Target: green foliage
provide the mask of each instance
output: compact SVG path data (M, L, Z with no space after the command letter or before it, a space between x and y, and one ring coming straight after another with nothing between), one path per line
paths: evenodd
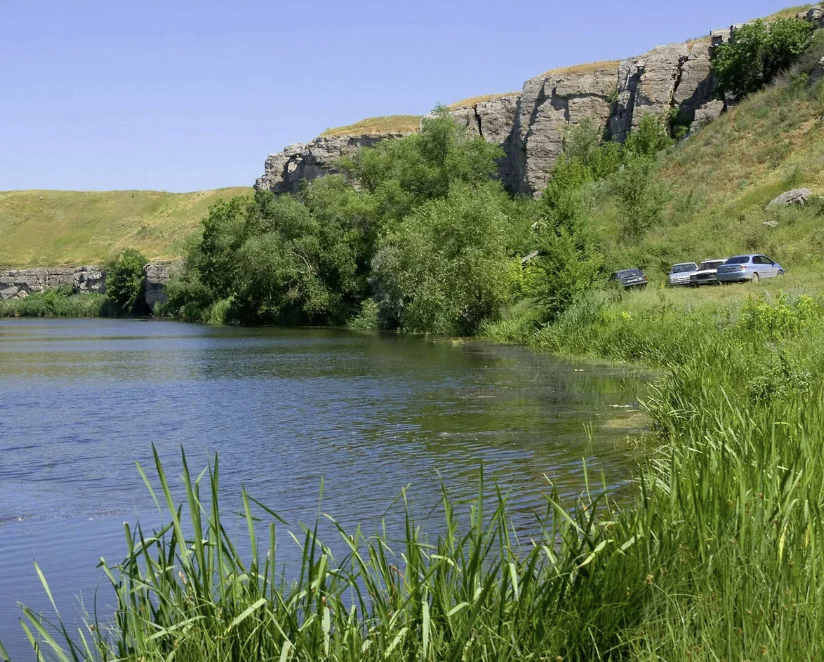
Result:
M431 201L406 218L383 239L373 261L373 280L383 326L410 331L465 335L475 333L484 319L495 316L500 306L510 298L513 284L510 265L514 261L507 249L507 230L514 220L507 214L512 206L497 184L474 188L467 185L453 187L446 199Z
M112 307L109 299L104 295L94 293L82 294L72 294L71 287L59 287L40 293L35 293L21 299L0 299L0 317L100 317L112 315Z
M378 330L380 325L379 318L379 306L373 299L367 299L362 302L359 310L354 316L347 321L347 327L351 329L362 330Z
M618 202L620 230L625 241L632 243L638 242L648 230L660 221L664 205L669 197L667 188L658 171L655 161L648 157L640 156L629 161L626 166L611 178L611 185Z
M423 313L427 300L411 283L398 290L402 279L373 274L379 243L388 246L386 237L406 233L411 246L432 241L432 226L438 223L447 228L459 199L472 196L468 191L489 186L501 150L478 137L472 137L441 108L432 117L424 119L421 133L360 150L354 158L342 160L341 167L348 180L333 175L307 183L299 196L276 196L260 192L252 198L236 198L213 206L199 236L188 247L184 268L169 284L170 305L187 318L197 320L215 319L210 308L218 301L231 301L223 316L249 323L342 325L356 315L363 302L373 296L377 288L393 287L400 300L417 300L415 330L475 329L477 312L462 310L463 322L441 320L441 312ZM523 240L523 224L512 223L511 244L497 231L493 252L510 248ZM507 216L512 219L525 204L510 202L494 185L495 193L488 194L507 206ZM487 284L479 284L481 302L472 309L486 310ZM413 219L428 218L431 224L416 230ZM398 316L386 315L385 324L399 325ZM384 258L392 252L388 247L383 253ZM435 215L446 215L436 222ZM440 206L434 203L451 200Z
M761 20L736 28L733 40L716 48L713 53L712 70L716 77L716 88L719 93L741 96L753 93L768 83L781 71L788 69L793 62L807 50L814 27L811 23L803 20L779 18L769 23Z
M372 148L361 148L353 158L342 158L340 165L349 178L373 196L382 217L388 220L399 220L427 201L446 197L455 183L481 184L489 180L496 171L495 160L503 155L501 148L491 144L479 137L469 138L465 128L450 117L447 107L437 107L431 117L423 118L420 132L402 139L381 142Z
M631 132L624 144L624 150L628 156L654 158L658 153L672 145L674 141L668 134L666 122L668 118L663 118L651 113L646 113L642 118L637 129Z
M145 303L143 298L144 290L144 274L143 269L147 262L146 258L138 251L132 248L127 248L106 264L104 269L106 274L106 294L114 303L121 313L128 314L141 311Z

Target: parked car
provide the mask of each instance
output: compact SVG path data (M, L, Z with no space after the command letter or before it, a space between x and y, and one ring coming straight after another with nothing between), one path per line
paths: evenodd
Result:
M719 267L725 263L727 258L713 259L704 260L699 266L697 271L690 275L690 284L694 286L717 284L717 271Z
M762 278L784 276L784 271L782 267L765 255L757 254L748 254L732 257L726 260L724 264L718 267L716 279L720 282L737 282L746 281L757 282Z
M681 263L673 265L668 275L668 282L669 286L686 286L690 285L690 278L698 269L698 265L692 261L687 263Z
M619 283L624 289L639 288L645 288L648 282L646 275L640 269L635 268L631 269L626 269L615 272L610 276L609 281Z

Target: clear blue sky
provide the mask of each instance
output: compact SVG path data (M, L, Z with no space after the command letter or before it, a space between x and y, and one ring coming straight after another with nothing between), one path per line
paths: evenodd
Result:
M155 189L181 191L249 184L262 172L265 156L289 143L307 141L326 128L375 115L422 114L439 102L447 103L472 95L519 90L524 80L556 66L636 55L658 45L707 34L710 29L771 13L786 5L778 0L720 0L608 2L527 0L455 2L428 0L250 2L243 0L159 1L3 0L0 12L0 190L38 188L103 190L110 189Z

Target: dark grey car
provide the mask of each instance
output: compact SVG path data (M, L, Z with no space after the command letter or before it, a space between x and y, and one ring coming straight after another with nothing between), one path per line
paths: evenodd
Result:
M648 282L646 275L639 269L636 268L632 269L626 269L615 272L610 276L609 281L620 284L624 289L639 288L645 288Z

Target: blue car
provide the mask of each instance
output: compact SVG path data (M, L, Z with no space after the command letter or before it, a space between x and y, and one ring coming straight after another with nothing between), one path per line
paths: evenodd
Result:
M757 254L749 254L728 258L723 265L718 267L716 278L718 282L739 282L746 281L757 282L762 278L767 278L783 276L784 272L782 267L765 255Z

